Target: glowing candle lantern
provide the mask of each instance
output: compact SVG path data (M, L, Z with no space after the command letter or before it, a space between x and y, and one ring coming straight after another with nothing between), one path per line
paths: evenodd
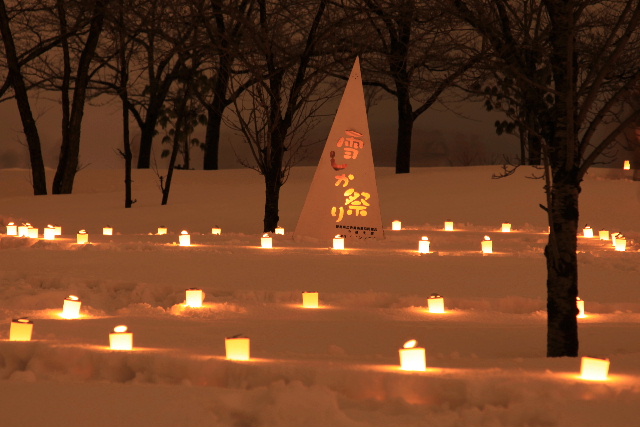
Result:
M168 231L167 227L163 226L159 226L157 231L157 235L165 235L169 232Z
M195 288L186 289L186 300L185 302L187 306L192 307L202 307L205 294L204 294L203 290Z
M80 313L81 303L80 298L74 295L69 295L64 301L63 306L63 310L61 316L67 319L76 319L80 317Z
M418 252L422 254L426 254L430 253L430 242L427 236L422 236L421 240L419 241L419 245Z
M629 160L625 160L623 165L623 169L626 170L630 170L631 168L630 162Z
M600 230L599 233L599 239L605 241L610 239L610 234L608 230Z
M613 246L615 249L616 245L617 237L621 234L617 232L615 232L611 234L612 247Z
M39 233L39 229L34 227L31 227L31 225L28 229L28 237L34 239L38 239Z
M133 346L133 334L129 332L127 326L123 325L119 325L114 328L114 332L110 333L109 336L110 348L113 350L132 350Z
M396 220L392 221L392 230L397 231L401 230L402 228L402 224L400 220Z
M212 231L212 235L221 235L221 228L217 225L213 227L211 233Z
M588 357L581 357L581 376L583 379L597 381L603 381L608 379L608 374L610 363L609 359L603 359Z
M493 252L492 249L492 242L489 236L484 236L484 240L481 243L481 247L483 255L484 254L490 254Z
M113 235L113 228L111 226L107 225L106 227L103 227L103 235L109 235L109 236Z
M426 353L425 349L421 347L417 347L417 340L408 340L403 346L403 348L399 349L400 365L400 369L408 371L426 371Z
M340 235L336 235L333 239L333 249L336 250L344 250L345 246L344 244L345 238L344 236Z
M585 318L587 317L585 313L585 302L580 297L576 297L576 305L578 310L578 314L577 317L580 318Z
M454 231L454 225L453 221L447 220L444 224L444 230L447 231Z
M86 231L87 230L80 230L77 235L77 244L85 244L89 243L88 235Z
M250 358L250 339L247 337L243 337L240 335L232 337L225 339L225 343L226 357L229 360L248 361Z
M511 232L511 223L505 222L506 223L502 223L501 230L501 232Z
M436 293L432 293L429 297L427 301L428 307L430 313L445 313L444 302L444 298L440 295Z
M626 239L622 234L618 234L616 237L615 248L616 251L626 251Z
M318 308L319 306L319 299L318 292L303 292L302 294L303 306L305 308Z
M9 222L9 223L6 227L6 234L8 235L17 236L18 234L18 226L13 222Z
M12 320L10 330L10 334L9 341L30 341L32 336L33 328L33 323L27 318L21 318Z
M190 236L188 232L189 231L183 230L179 236L179 245L182 246L189 246L191 245L190 240Z
M264 248L272 248L272 237L270 237L268 233L265 233L261 238L261 247Z
M583 230L583 236L586 238L594 238L593 229L589 226L587 224Z
M61 230L61 226L55 225L54 224L55 232L56 236L61 236L62 234Z
M53 225L49 225L44 229L43 234L43 236L45 240L55 240L56 234L56 230L54 226Z
M29 231L28 231L31 225L32 224L26 223L19 226L18 227L18 237L28 237L29 235Z
M283 235L285 234L285 230L284 228L280 226L275 228L275 234L278 235Z

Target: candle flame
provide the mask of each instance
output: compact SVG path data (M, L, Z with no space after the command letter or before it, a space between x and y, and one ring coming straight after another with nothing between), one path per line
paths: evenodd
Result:
M49 224L48 223L47 228L52 229L50 228L55 228L53 225Z
M181 235L187 235L189 234L188 231L184 230L182 230L181 233Z
M269 234L267 233L265 233L261 236L264 237L269 237Z
M79 297L74 295L70 295L66 298L69 300L73 300L75 301L79 300Z
M79 234L87 234L86 230L83 229L79 231Z
M491 240L490 237L485 235L484 238L485 241L490 241Z
M576 301L581 301L581 298L580 297L576 297Z
M127 331L128 329L126 325L121 325L114 327L114 332L119 333L123 333Z
M412 340L408 340L408 341L404 343L403 348L415 348L417 344L417 340L413 339Z
M334 237L336 238L342 238L342 235L339 234Z
M428 241L429 240L427 236L422 236L421 240L426 241Z
M7 225L11 226L15 225L14 222L11 222Z

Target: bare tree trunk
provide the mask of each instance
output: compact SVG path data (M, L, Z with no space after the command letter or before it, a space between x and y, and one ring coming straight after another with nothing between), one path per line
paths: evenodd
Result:
M119 51L120 73L120 95L122 103L123 123L123 150L122 154L125 164L125 208L131 208L133 203L132 196L132 154L130 140L129 111L128 106L128 83L129 79L127 58L126 51L126 45L124 23L124 0L120 0L119 21L119 25L118 29L119 33Z
M398 123L397 136L396 169L396 174L406 173L410 173L411 146L412 140L412 134L414 121L412 108L408 89L403 85L398 85L397 94Z
M172 151L168 167L167 177L162 190L163 195L161 205L167 205L175 165L180 145L180 139L183 132L185 113L189 96L190 98L189 84L187 84L185 92L179 106L177 113L177 117L174 135Z
M23 79L15 45L4 0L0 1L0 31L5 49L7 67L9 70L9 79L14 90L16 100L28 146L31 168L34 195L47 195L46 182L46 177L41 149L41 145L38 130L30 106L27 89Z
M220 135L222 123L222 116L224 108L220 109L215 107L215 100L214 104L211 108L207 108L207 113L208 117L206 129L204 154L203 169L206 170L219 170L219 153Z

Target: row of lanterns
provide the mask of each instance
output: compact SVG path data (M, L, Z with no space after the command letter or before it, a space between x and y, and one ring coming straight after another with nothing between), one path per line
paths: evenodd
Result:
M608 230L601 229L603 230L599 230L598 236L599 240L603 241L607 241L611 240L612 245L616 251L626 251L626 237L619 232L610 233ZM589 225L585 225L583 229L583 238L594 238L594 231Z
M443 230L446 231L454 231L454 222L450 220L445 220ZM391 230L394 231L398 231L402 230L402 222L399 220L393 220ZM503 232L511 232L511 223L507 222L502 223L500 231Z

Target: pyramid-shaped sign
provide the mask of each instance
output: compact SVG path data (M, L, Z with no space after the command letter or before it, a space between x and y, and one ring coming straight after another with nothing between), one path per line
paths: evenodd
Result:
M359 60L356 59L316 171L295 231L294 238L298 240L309 238L327 241L337 235L343 235L348 238L369 239L384 239L381 218L370 136L360 69Z

